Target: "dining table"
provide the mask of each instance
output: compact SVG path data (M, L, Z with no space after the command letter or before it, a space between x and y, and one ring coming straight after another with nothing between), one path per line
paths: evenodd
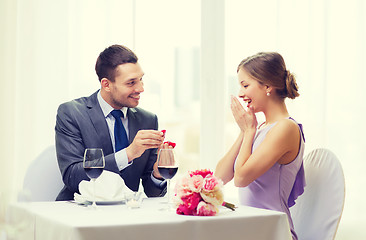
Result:
M17 202L9 204L7 213L8 223L12 226L14 239L25 240L98 240L104 239L113 240L137 240L141 239L156 240L227 240L232 239L249 240L286 240L292 238L286 213L244 206L239 206L233 211L221 206L218 213L214 216L196 216L180 215L176 213L174 208L167 207L166 198L144 198L138 207L129 206L123 202L99 205L95 208L85 205L80 205L73 201L35 202Z

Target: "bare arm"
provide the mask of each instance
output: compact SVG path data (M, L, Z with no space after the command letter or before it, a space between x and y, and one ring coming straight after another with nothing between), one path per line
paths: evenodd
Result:
M215 170L215 176L216 176L221 179L224 183L225 184L230 181L231 181L234 176L234 166L235 160L239 152L243 139L244 135L241 131L238 137L230 149L225 155L218 163Z
M242 144L235 169L234 180L235 185L239 187L244 187L248 185L267 171L277 162L284 164L291 162L297 155L299 147L300 133L296 123L289 119L285 119L278 122L278 124L270 130L263 141L252 154L247 155L248 147L244 143Z
M253 139L256 132L257 121L254 113L252 109L245 110L236 97L232 97L231 102L231 109L234 117L241 131L237 139L231 148L223 158L218 163L215 171L215 175L223 180L224 184L228 182L234 177L234 166L236 158L243 155L244 153L249 156L251 153L251 148ZM243 146L246 146L247 151L243 151Z

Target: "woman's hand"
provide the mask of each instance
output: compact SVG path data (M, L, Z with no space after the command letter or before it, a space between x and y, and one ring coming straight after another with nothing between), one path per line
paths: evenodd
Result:
M247 111L244 108L236 97L232 96L231 99L231 108L234 118L242 132L244 132L244 133L249 130L256 131L257 125L257 121L256 116L252 107L250 106Z

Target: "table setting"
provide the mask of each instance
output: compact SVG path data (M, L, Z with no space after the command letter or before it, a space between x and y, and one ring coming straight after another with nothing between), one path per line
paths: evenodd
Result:
M101 175L97 178L95 182L87 181L84 180L80 182L79 187L79 193L74 193L74 202L81 205L91 205L94 199L97 205L102 205L125 204L127 196L130 200L130 196L136 194L128 188L125 184L123 179L117 174L109 171L104 170ZM139 194L141 195L141 191Z
M123 180L118 174L104 170L104 157L102 152L96 151L89 155L85 151L84 162L84 168L91 181L81 181L79 185L79 193L75 193L74 200L70 201L14 203L9 206L9 223L18 231L13 239L30 240L62 240L66 239L73 240L121 239L180 240L186 239L209 240L236 239L277 240L291 239L287 217L284 213L244 206L238 206L225 202L222 181L216 178L210 170L205 169L190 171L177 177L178 163L171 146L168 151L158 151L158 168L162 175L168 182L168 194L164 197L147 198L143 192L133 192L125 184ZM175 186L171 187L169 183L173 176L177 178Z
M66 202L46 202L16 203L9 206L9 222L19 229L18 236L13 239L30 240L62 240L66 239L75 240L86 239L90 240L105 239L113 240L122 239L153 239L166 240L174 238L176 240L190 239L205 240L237 239L278 240L291 239L287 217L284 213L244 206L240 206L234 211L220 205L218 213L214 216L198 216L177 214L174 210L161 210L167 198L143 198L138 208L131 208L125 203L109 205L98 205L96 210L87 206Z
M234 211L222 205L224 197L220 192L223 188L212 176L210 171L205 169L191 172L179 177L176 182L172 202L167 206L168 201L167 197L148 198L141 192L137 193L130 191L118 175L105 170L95 182L95 197L94 199L93 182L81 183L81 191L73 201L14 203L9 206L9 221L18 231L13 239L30 240L62 240L66 239L73 240L87 240L107 239L111 240L134 239L184 240L188 239L199 240L248 239L265 240L269 239L276 240L291 239L287 217L284 213L244 206L237 206ZM185 198L192 191L192 187L205 191L204 187L215 191L213 195L208 194L211 202L216 201L215 206L207 208L207 202L202 209L198 211L204 198L197 196L198 192L194 192L196 197L192 197L190 202ZM127 200L132 192L132 198L138 196L133 200L135 204L129 204ZM91 200L96 199L96 208L92 207ZM103 194L107 185L110 192L107 194ZM183 206L188 207L184 211Z

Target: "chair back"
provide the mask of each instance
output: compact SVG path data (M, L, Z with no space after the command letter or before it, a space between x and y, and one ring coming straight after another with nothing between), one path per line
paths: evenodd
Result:
M304 157L304 166L306 185L304 192L296 201L296 203L290 210L294 224L294 228L299 240L329 240L334 239L336 234L343 210L345 198L345 181L341 164L335 154L327 149L315 149Z
M23 186L23 195L22 197L27 199L21 199L19 200L36 201L55 201L58 194L64 186L61 175L58 165L55 146L54 145L47 148L32 162L28 168L24 179Z

